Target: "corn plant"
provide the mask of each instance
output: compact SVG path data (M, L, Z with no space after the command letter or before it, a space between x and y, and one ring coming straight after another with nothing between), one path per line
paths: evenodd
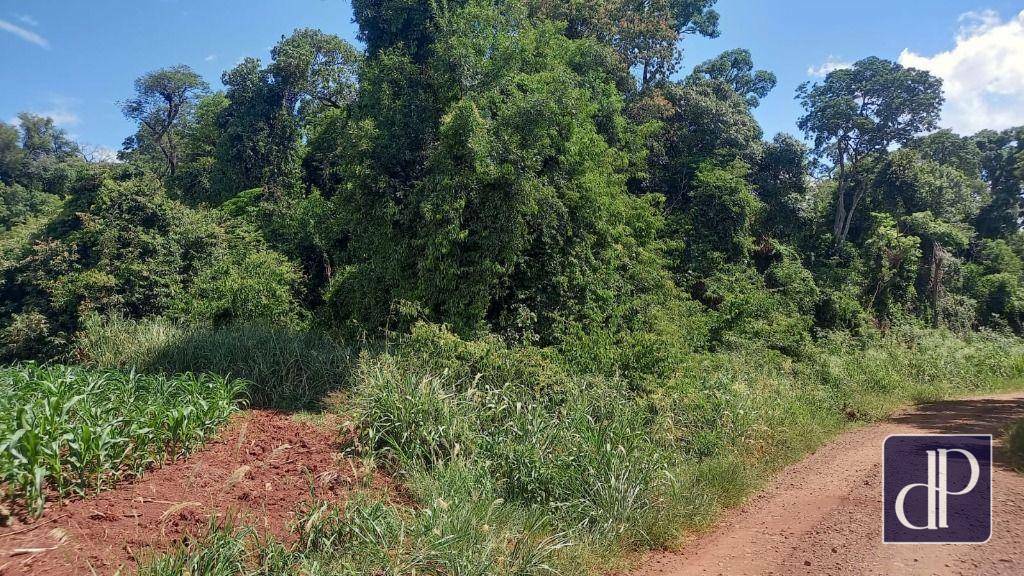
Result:
M5 498L31 515L39 516L51 498L82 497L107 489L122 479L139 476L154 465L183 456L200 446L238 408L245 382L213 376L186 374L174 377L144 376L133 373L97 372L77 368L29 365L0 369L0 476Z

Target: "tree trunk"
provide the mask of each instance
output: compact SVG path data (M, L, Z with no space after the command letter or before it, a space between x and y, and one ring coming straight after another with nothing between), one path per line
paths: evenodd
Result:
M843 226L846 217L845 198L846 188L845 168L844 163L840 161L838 182L837 186L838 190L833 229L834 233L834 246L837 254L842 246L843 240L842 232Z

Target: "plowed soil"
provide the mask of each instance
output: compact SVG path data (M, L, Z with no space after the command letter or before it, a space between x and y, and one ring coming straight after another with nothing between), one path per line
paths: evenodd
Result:
M682 553L651 553L635 576L726 575L730 576L805 575L868 576L910 575L1019 576L1024 574L1024 476L1010 468L1007 455L999 444L1008 425L1024 416L1024 394L1013 394L925 405L884 423L848 432L805 460L784 470L764 491L723 519L718 528L686 545ZM992 434L997 440L993 473L993 538L985 545L885 545L882 541L882 445L890 434L958 434Z
M213 519L228 519L286 540L297 509L315 493L317 499L343 503L359 485L368 482L377 489L390 490L386 477L366 477L356 462L345 459L339 454L339 423L330 419L321 426L297 421L287 414L267 411L251 411L236 416L219 437L193 456L150 472L140 480L86 499L49 508L41 519L28 524L15 521L11 527L0 528L0 575L70 576L100 574L132 574L138 560L185 538L203 533Z

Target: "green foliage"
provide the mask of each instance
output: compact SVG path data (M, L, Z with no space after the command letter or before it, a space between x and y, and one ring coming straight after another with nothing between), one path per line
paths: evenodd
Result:
M856 209L867 191L862 172L865 162L871 163L895 144L905 144L919 134L936 128L943 100L942 81L928 73L875 57L870 57L855 63L851 68L832 71L820 84L800 86L798 94L806 113L797 123L808 137L813 137L816 154L829 160L838 172L833 233L837 251L846 242L857 213Z
M977 391L1024 374L1024 348L1013 338L986 336L963 341L943 332L902 333L879 340L854 340L837 333L820 347L808 346L800 362L769 350L733 350L726 353L684 355L667 378L639 395L619 378L582 374L563 365L559 356L534 349L507 348L496 340L463 341L442 328L418 324L410 336L383 353L362 355L356 373L352 400L360 434L352 449L406 479L426 507L437 501L436 489L422 491L424 485L446 487L441 498L451 510L463 511L491 498L544 519L534 535L561 534L570 544L567 558L670 543L680 528L705 523L719 507L734 502L762 478L805 453L852 421L882 419L903 403L931 400ZM400 539L388 536L389 548L399 547ZM530 534L509 533L516 543ZM476 559L479 546L462 553Z
M891 217L883 213L876 213L872 215L874 223L865 242L865 290L863 296L866 308L875 312L876 317L885 321L898 320L898 315L906 311L917 296L915 284L919 264L922 257L919 238L902 234Z
M427 77L392 50L371 59L351 129L350 186L340 198L352 221L350 254L357 258L330 289L337 319L371 328L388 324L398 303L410 302L429 319L451 323L459 332L472 333L487 327L552 340L570 323L600 323L614 303L659 283L657 231L661 223L650 200L626 194L626 182L642 160L643 127L629 126L621 114L623 101L604 65L607 53L593 42L568 40L551 25L533 25L513 3L477 1L446 13L436 24L437 37ZM425 112L441 107L436 116L411 126L406 119L390 125L391 115L419 103L422 85L435 86ZM388 152L398 141L414 149L392 155ZM394 134L406 130L423 138ZM386 165L401 161L401 171ZM381 293L365 297L370 287Z
M34 217L47 212L52 212L58 204L58 199L53 195L37 190L27 189L16 183L7 186L0 181L0 230L9 231L16 226L25 223Z
M997 132L985 129L974 137L977 145L981 152L981 163L982 173L990 188L991 200L982 210L977 219L976 226L980 234L987 238L996 238L1009 236L1019 232L1022 209L1022 195L1021 191L1024 187L1024 171L1021 166L1024 161L1024 126Z
M171 314L199 322L211 322L215 326L223 326L235 323L250 323L271 320L280 325L290 327L302 327L307 313L298 304L295 295L301 288L302 276L293 264L279 254L268 250L251 251L244 245L234 247L229 244L225 255L198 273L184 293L172 306Z
M754 70L751 53L744 49L733 49L725 52L714 58L696 66L689 77L688 82L698 83L702 81L721 82L728 86L737 94L745 98L749 107L756 108L759 104L761 99L767 96L776 85L777 79L773 73L763 70Z
M124 477L138 477L153 466L188 454L219 428L236 409L244 382L210 376L144 377L133 373L91 372L77 368L28 366L0 369L0 414L0 476L5 486L5 498L37 517L42 514L48 497L85 496L111 487Z
M37 337L68 342L87 314L117 314L129 318L143 318L174 312L201 322L257 321L271 318L296 325L304 318L295 301L300 277L292 265L266 247L262 239L238 225L222 225L212 213L190 209L167 197L156 178L134 177L118 180L99 172L95 181L81 184L62 212L47 225L19 261L8 267L3 295L5 324L10 324L15 315L42 315L47 322L33 324L50 331ZM14 358L33 358L20 354Z
M449 505L446 494L454 485L457 490L468 489L477 478L472 470L456 469L447 474L448 487L431 481L421 489L435 496L423 509L398 511L381 500L360 496L340 507L328 503L312 502L297 519L290 544L259 537L251 530L213 524L205 536L179 545L174 551L145 561L139 571L140 576L177 576L184 573L224 576L243 576L251 574L294 574L356 576L366 574L400 574L427 573L538 576L552 573L557 560L564 556L564 541L557 535L545 534L546 527L536 516L502 502L484 490L476 490L475 499L456 508ZM566 564L565 574L580 573Z
M138 156L137 160L155 163L166 176L174 178L181 160L180 137L184 125L193 122L193 111L198 100L209 90L209 86L197 73L187 66L180 65L149 72L135 81L135 96L122 104L122 111L127 118L140 124L137 133L126 141L123 157Z
M209 328L174 324L163 320L131 321L90 317L77 341L76 356L86 364L106 369L132 370L153 374L174 374L184 372L200 372L242 378L247 382L248 397L253 405L288 409L316 407L330 393L342 388L350 379L353 353L325 334L317 331L294 331L281 326L262 324L239 324L217 328Z
M1021 128L962 137L935 128L943 98L937 77L878 58L867 58L798 91L806 113L799 126L815 142L812 150L788 134L766 141L752 111L776 84L743 48L726 52L673 83L685 34L718 35L715 0L463 0L440 2L357 0L352 4L366 53L319 29L301 29L280 40L267 63L248 57L222 76L224 93L208 94L205 81L183 66L143 75L123 110L141 125L119 156L125 165L94 165L51 120L22 114L19 128L0 126L0 358L74 358L94 367L160 375L200 371L243 379L254 404L285 409L317 407L335 390L356 427L349 450L403 480L413 501L408 507L363 497L340 509L312 503L287 543L258 539L247 529L214 523L207 538L144 564L142 573L525 574L602 571L621 551L668 545L686 528L700 527L772 471L812 449L848 422L882 418L904 403L982 390L994 380L1024 377L1024 347L1008 333L1024 333ZM8 485L40 493L35 471ZM107 376L114 381L178 382L172 377ZM360 354L337 343L338 335L363 342Z
M697 169L690 198L690 209L686 212L683 237L686 244L684 265L699 278L710 274L728 264L745 261L752 247L752 224L761 206L746 179L747 167L737 162L723 168L706 162Z

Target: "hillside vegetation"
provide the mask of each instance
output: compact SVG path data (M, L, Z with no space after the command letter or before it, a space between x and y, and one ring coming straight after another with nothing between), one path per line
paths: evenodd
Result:
M202 437L224 419L239 381L252 405L290 410L337 410L346 422L347 454L399 478L412 500L401 506L370 492L344 506L316 502L300 516L295 543L274 543L244 526L212 525L210 535L142 567L145 574L532 574L592 572L631 551L675 544L684 530L699 528L765 478L851 423L875 420L908 403L1019 385L1024 375L1024 138L1024 127L964 136L939 128L943 83L929 73L872 56L799 89L801 136L763 134L752 112L777 82L742 48L685 69L680 65L687 35L719 35L715 0L554 2L545 0L354 0L360 47L322 30L300 29L280 39L267 63L248 57L223 74L219 91L185 65L170 66L141 76L120 107L137 126L114 162L88 162L73 140L49 119L23 113L17 126L0 124L0 350L12 383L68 369L70 382L97 380L127 386L123 404L95 401L97 414L115 414L121 430L161 398L173 398L173 410L224 408L201 422ZM60 464L40 483L7 443L2 454L14 493L37 506L42 483L64 487ZM219 404L190 394L132 399L137 386L179 386L181 381L216 391ZM115 463L68 482L87 491L141 462ZM150 460L178 455L186 442L160 439ZM83 368L41 368L24 362L77 364Z

